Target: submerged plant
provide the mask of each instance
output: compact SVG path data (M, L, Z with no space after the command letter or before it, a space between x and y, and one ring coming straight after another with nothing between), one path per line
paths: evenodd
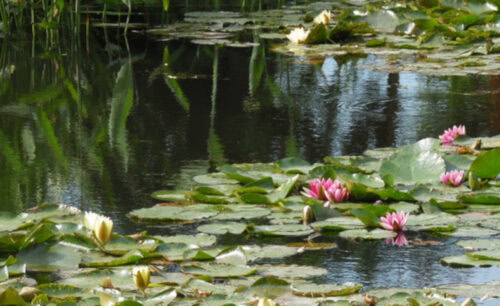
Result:
M453 127L446 130L445 130L443 134L438 137L443 145L452 145L457 136L461 135L465 135L466 131L465 132L465 127L464 125L460 125L458 126L454 125Z
M304 31L306 30L302 27L298 27L300 28L296 28L289 33L286 37L292 42L297 44L301 44L304 43L308 36L310 32L310 30Z
M384 229L397 232L402 231L405 229L405 225L408 219L409 215L409 213L405 212L394 212L392 213L388 212L385 216L380 218L380 224Z
M460 185L464 180L464 175L466 173L462 170L454 170L447 172L441 176L441 182L448 185L455 186L455 187Z
M327 179L321 178L323 179L315 179L309 182L310 188L304 188L303 195L309 197L330 202L337 203L342 202L348 199L350 195L348 189L341 184L340 181L336 180Z

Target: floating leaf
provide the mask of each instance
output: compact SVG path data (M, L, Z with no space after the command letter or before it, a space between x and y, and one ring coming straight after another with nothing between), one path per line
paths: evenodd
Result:
M469 169L469 171L473 172L477 177L482 178L494 178L500 174L500 147L483 153L474 160Z
M352 229L354 230L349 230L343 231L339 233L339 237L355 239L356 238L370 240L374 240L392 238L396 237L398 235L394 232L380 229L376 229L371 231L369 231L365 229Z
M347 283L342 285L330 284L320 284L322 285L314 284L292 284L292 290L293 294L298 296L313 297L338 296L342 296L354 294L360 290L362 286L359 284Z
M181 270L186 273L203 276L220 277L236 277L252 275L256 272L255 268L243 265L244 266L237 266L228 264L208 262L207 263L201 262L196 262L198 263L185 264L181 266Z
M323 268L315 267L311 266L291 265L273 265L268 264L264 265L260 265L256 267L260 275L273 276L279 278L293 279L296 278L307 278L319 276L327 274L327 270Z
M360 219L353 217L333 217L335 218L330 218L322 221L311 223L310 226L315 229L319 229L325 231L329 230L338 231L346 230L351 229L361 229L365 227L364 223Z
M242 233L246 230L247 226L248 225L244 223L230 222L227 222L223 223L213 223L202 225L197 228L198 231L209 234L226 234L230 233L233 234L238 235Z
M384 162L383 160L380 170L380 175L383 176L389 174L393 175L395 184L402 184L407 185L433 183L438 183L441 175L445 173L445 162L438 154L430 151L429 150L434 147L435 140L425 139L413 145L401 148Z
M290 283L286 281L272 276L267 276L269 277L264 277L259 279L253 283L249 288L259 296L263 297L267 297L273 299L282 295L289 291L290 291Z
M281 225L260 225L254 226L251 230L252 233L261 235L272 236L306 236L314 232L310 227L305 225L299 224L285 224Z

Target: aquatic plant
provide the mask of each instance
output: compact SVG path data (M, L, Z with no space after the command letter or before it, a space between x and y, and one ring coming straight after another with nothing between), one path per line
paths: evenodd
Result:
M319 15L314 18L314 23L328 25L333 18L333 16L329 10L323 10Z
M405 212L395 212L391 213L388 213L383 217L380 218L380 224L384 229L397 232L402 231L405 229L405 225L408 219L409 215L409 213Z
M441 176L441 183L453 186L458 186L464 181L464 177L465 171L461 170L453 170L447 172Z
M134 284L136 285L138 289L145 293L145 289L149 286L151 272L148 266L141 266L139 267L134 267L132 272Z
M289 33L286 37L292 42L297 44L301 44L304 43L310 32L310 30L305 31L303 27L298 27L300 28L296 28Z
M466 131L465 132L465 127L464 125L460 125L458 126L454 125L453 127L446 130L445 130L443 134L439 136L440 142L441 140L441 144L446 145L451 145L458 135L465 135Z
M110 218L91 212L85 212L84 219L84 226L93 232L98 242L103 246L108 243L111 239L113 230L113 222Z
M320 200L337 203L345 201L349 198L349 193L348 189L341 184L340 181L336 180L327 179L321 178L323 179L315 179L309 182L310 188L304 188L304 192L302 192L303 195Z

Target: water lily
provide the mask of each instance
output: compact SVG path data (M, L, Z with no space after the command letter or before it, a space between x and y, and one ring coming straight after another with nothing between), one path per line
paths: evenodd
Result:
M454 125L453 127L446 130L445 130L443 134L438 137L443 145L451 145L458 135L465 135L466 131L465 132L465 127L464 125L460 125L458 126Z
M107 244L111 239L113 230L113 222L110 218L102 216L100 218L95 221L94 228L94 232L95 236L99 242L103 245Z
M303 209L303 224L305 225L309 224L314 221L314 215L313 215L311 207L309 205L305 205Z
M300 27L298 28L296 28L293 30L286 36L291 42L299 44L304 43L310 31L305 31L304 28Z
M314 23L319 24L323 23L324 25L328 25L333 18L333 17L330 11L328 10L323 10L319 15L314 18Z
M397 232L405 229L405 225L408 219L409 215L409 213L405 212L397 212L391 213L387 212L386 216L380 218L380 224L384 229Z
M398 232L397 236L392 238L389 238L385 240L385 244L390 244L400 246L398 247L404 246L408 246L408 240L405 233L403 232Z
M97 220L103 217L103 216L100 215L93 212L85 212L84 217L84 227L91 231L93 231Z
M145 292L145 290L148 286L150 281L150 276L151 272L148 266L143 266L139 267L134 267L132 273L134 282L138 289L142 291L143 292Z
M464 180L464 176L465 172L463 170L461 171L457 170L453 170L448 172L447 172L441 176L441 182L448 185L455 186L459 186Z
M304 188L303 195L320 200L336 203L343 202L349 198L349 193L348 189L339 182L341 181L328 179L327 180L323 179L316 179L309 182L310 188Z

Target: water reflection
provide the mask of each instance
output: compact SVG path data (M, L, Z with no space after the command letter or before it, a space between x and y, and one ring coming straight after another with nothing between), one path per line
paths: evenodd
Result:
M492 135L500 133L500 113L498 77L432 77L410 73L392 74L362 69L363 65L381 60L372 56L363 57L291 58L271 52L267 41L248 49L194 45L182 40L163 43L140 40L130 42L130 49L98 36L87 53L74 46L61 46L61 52L54 53L37 44L33 55L26 46L2 42L0 58L0 175L2 210L19 212L25 207L45 202L62 202L111 216L115 222L117 231L130 233L145 228L131 223L125 216L131 209L153 205L150 193L159 189L188 189L194 175L208 171L226 162L269 162L288 156L298 156L316 162L326 155L357 154L368 148L409 144L423 137L436 136L453 124L466 124L469 135ZM488 271L475 269L464 271L441 267L438 258L460 252L450 240L437 247L411 245L397 249L380 242L361 244L339 240L337 249L327 252L317 252L292 259L297 263L316 265L323 262L330 271L328 279L336 282L357 281L374 286L385 285L425 286L464 279L466 274L491 276ZM167 234L170 228L160 227L151 230Z

